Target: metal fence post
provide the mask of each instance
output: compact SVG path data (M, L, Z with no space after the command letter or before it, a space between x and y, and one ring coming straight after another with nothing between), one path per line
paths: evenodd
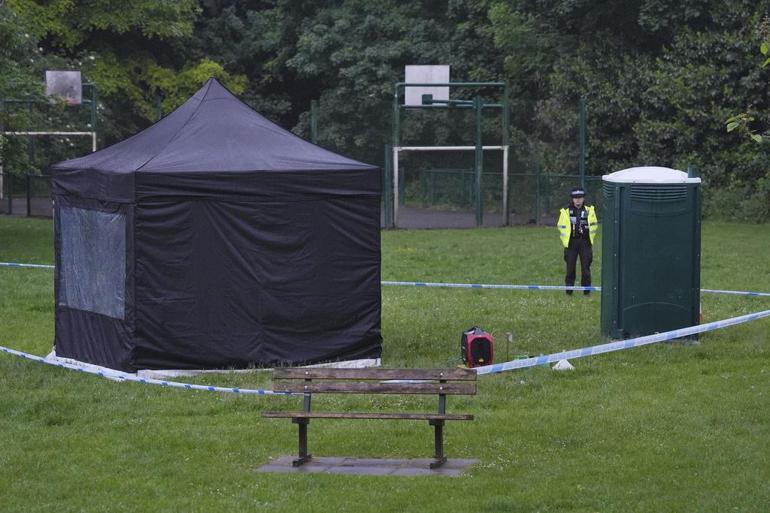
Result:
M510 141L510 120L509 89L508 85L506 84L503 91L502 106L502 137L501 146L508 146Z
M13 188L14 176L10 173L6 176L8 176L8 185L7 189L8 195L8 215L13 215Z
M579 171L580 178L579 179L579 185L581 188L585 188L585 175L587 155L586 137L587 110L585 97L581 97L579 109L579 140L580 148Z
M482 99L477 95L474 99L475 121L475 186L476 226L483 226L482 184L482 177L483 157L481 124L482 118Z
M502 132L503 160L503 211L504 209L503 220L504 226L510 226L510 200L509 163L510 129L510 105L509 100L510 90L506 82L503 90L502 109Z
M319 107L318 100L313 99L315 100L311 100L310 124L311 140L312 143L317 144L318 138L318 115Z
M394 147L398 147L400 143L400 112L398 100L399 100L399 90L398 85L394 85L394 93L392 107L393 112L392 131L392 143Z
M28 137L27 141L29 165L35 166L36 156L36 146L35 137ZM32 103L28 101L27 106L27 110L30 121L32 118Z
M31 200L32 196L31 193L31 189L32 179L29 173L25 175L26 187L26 213L27 217L31 217Z
M2 152L5 142L4 138L6 137L1 133L5 131L4 121L5 113L5 98L0 98L0 200L2 200L5 189L3 181L4 179L4 172L2 156Z
M535 169L535 224L538 225L540 224L540 193L541 181L540 179L541 175L540 171L540 167L538 164Z
M386 143L385 148L383 192L385 225L388 228L395 228L395 223L393 215L393 203L394 199L393 188L393 155L391 145L387 144Z
M163 97L159 96L156 99L155 111L156 117L156 122L160 121L162 118L162 98ZM93 122L94 117L92 115L92 124Z
M98 94L97 89L95 84L92 84L91 111L91 129L94 134L93 137L93 145L92 149L94 153L97 149L97 138L98 106L97 104L98 100Z
M390 161L390 170L392 177L392 190L393 198L391 204L391 211L392 227L395 228L398 222L398 211L401 199L399 173L399 156L398 151L400 136L400 113L398 99L399 101L399 86L395 83L392 104L392 155Z

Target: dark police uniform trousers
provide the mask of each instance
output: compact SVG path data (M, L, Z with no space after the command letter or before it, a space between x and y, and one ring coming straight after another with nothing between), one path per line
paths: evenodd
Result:
M575 284L576 276L576 264L579 256L581 265L581 286L591 286L591 275L590 266L592 262L592 246L588 238L581 238L571 237L569 245L564 251L564 259L566 263L566 268L565 285L572 286Z

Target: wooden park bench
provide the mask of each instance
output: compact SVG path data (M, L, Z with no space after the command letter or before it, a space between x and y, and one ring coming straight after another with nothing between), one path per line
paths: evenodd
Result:
M299 458L293 461L294 467L299 466L311 460L313 456L308 453L307 434L308 425L311 419L369 419L392 420L427 420L435 429L435 461L430 464L430 468L437 468L446 462L443 444L443 428L446 421L455 420L473 420L473 414L446 414L446 395L475 395L477 374L474 370L461 368L439 369L347 369L321 368L277 368L273 370L274 391L304 394L303 411L293 412L263 412L263 417L276 418L289 418L299 426ZM311 395L328 393L375 394L418 394L438 396L438 412L424 413L386 412L345 412L311 411Z

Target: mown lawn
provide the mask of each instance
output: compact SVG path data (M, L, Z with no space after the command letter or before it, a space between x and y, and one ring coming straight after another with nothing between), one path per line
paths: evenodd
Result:
M478 396L449 399L449 411L474 413L477 421L449 425L445 445L449 457L476 458L482 461L461 478L429 477L416 478L262 474L254 471L271 458L295 451L296 428L287 421L260 418L263 409L296 408L300 399L225 395L109 381L0 354L0 512L247 511L293 512L767 512L770 504L770 323L767 319L703 335L698 345L678 343L663 344L574 361L575 372L557 373L543 367L480 378ZM599 295L568 297L559 292L406 288L384 287L383 292L384 365L389 366L442 366L459 364L459 333L476 324L496 335L498 360L505 359L505 332L515 335L509 354L538 354L599 343ZM535 284L562 284L561 252L554 228L530 227L455 231L396 231L383 233L383 279ZM770 225L703 224L702 286L706 288L770 291ZM44 355L50 350L53 333L52 271L0 268L0 345ZM424 423L360 421L316 421L310 428L310 446L315 455L371 457L426 457L432 449L432 430ZM0 261L53 262L50 221L0 218ZM769 299L703 295L705 320L715 320L770 308ZM270 387L269 373L205 376L195 382L247 387ZM316 407L370 408L373 400L347 397L314 399ZM416 409L411 399L391 398L376 403ZM595 258L594 277L599 285L601 259Z

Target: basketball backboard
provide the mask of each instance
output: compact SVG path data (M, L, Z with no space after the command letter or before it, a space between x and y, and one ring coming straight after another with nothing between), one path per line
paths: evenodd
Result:
M450 83L450 65L407 65L405 68L405 83ZM405 87L404 104L408 106L417 106L422 105L422 96L425 94L431 94L434 100L449 100L449 86L440 86L438 87Z
M66 103L72 105L78 105L82 103L82 88L81 71L76 71L46 70L46 95L59 97Z

